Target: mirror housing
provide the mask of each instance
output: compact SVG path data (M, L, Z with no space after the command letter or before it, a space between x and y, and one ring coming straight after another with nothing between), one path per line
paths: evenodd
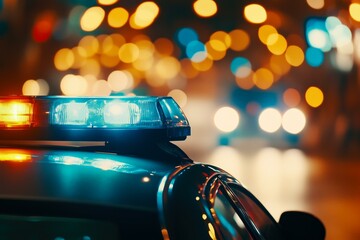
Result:
M325 239L325 234L326 232L324 224L318 218L311 214L305 212L295 211L289 211L282 213L280 219L279 224L283 232L285 239L296 240L304 239L311 240L321 240Z

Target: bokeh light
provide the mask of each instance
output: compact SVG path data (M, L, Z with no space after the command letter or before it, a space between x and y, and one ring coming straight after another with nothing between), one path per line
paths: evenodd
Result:
M292 109L288 109L283 115L282 120L282 125L283 129L289 133L293 134L297 134L301 132L305 127L306 123L306 118L304 113L300 110L296 108L290 108Z
M325 5L325 0L306 0L307 3L311 8L316 9L322 9Z
M250 38L249 34L245 31L240 29L235 29L230 32L229 35L231 39L231 41L230 48L235 51L240 51L244 50L249 46L250 42Z
M250 72L251 74L252 67L250 62L247 58L241 57L237 57L233 59L230 65L231 71L234 75L241 78L249 76Z
M271 71L266 68L261 68L257 70L256 70L253 75L253 81L256 86L261 89L265 90L271 87L274 81L274 77Z
M118 2L118 0L97 0L98 3L102 5L112 5Z
M57 70L63 71L67 70L72 67L73 63L74 65L75 57L71 49L65 48L64 48L57 51L54 57L54 64Z
M116 28L119 28L123 26L127 23L129 16L129 14L127 10L123 8L119 7L118 7L111 10L108 15L108 22L109 26Z
M130 26L134 29L141 29L145 28L149 26L154 22L158 15L160 10L158 6L155 2L149 1L145 1L140 4L137 8L135 12L130 18Z
M113 92L118 92L133 88L134 81L132 75L128 71L124 71L116 70L112 72L109 75L107 80L110 88Z
M360 22L360 3L354 2L349 5L349 11L350 15L355 21Z
M318 87L312 86L306 90L305 97L306 101L311 107L316 108L320 106L323 102L324 98L323 92Z
M274 34L276 34L278 33L275 27L270 25L264 25L260 27L258 31L258 36L260 40L263 44L268 45L269 37Z
M235 130L238 126L240 121L240 116L239 114L234 108L225 106L217 110L214 116L214 121L215 125L220 131L225 132L231 132Z
M119 57L120 60L125 63L131 63L135 61L139 56L140 52L138 47L136 44L132 43L127 43L123 45L120 48L118 53Z
M298 90L297 90L293 88L289 88L285 90L283 94L283 100L285 104L289 107L295 107L299 105L301 101L301 96Z
M245 17L249 22L257 24L265 22L267 18L267 14L265 8L262 6L258 4L250 4L244 7L244 15Z
M274 33L276 34L271 34L267 39L267 47L270 52L275 55L281 55L286 51L287 47L287 42L284 36L280 34Z
M105 10L97 5L86 10L81 18L80 23L81 29L88 32L93 31L99 27L103 21L105 16Z
M193 4L193 8L195 12L195 13L201 17L210 17L216 14L217 10L217 5L215 1L211 0L196 0Z
M282 116L280 112L276 109L272 108L266 108L268 109L264 109L260 114L258 119L258 123L261 129L264 131L269 133L273 133L277 131L281 126L282 122Z
M297 46L291 45L290 47L289 45L285 53L285 57L288 63L292 66L296 67L300 66L303 62L305 57L304 54L304 53L301 48Z
M64 95L76 96L80 96L85 95L87 88L87 82L85 78L79 75L67 74L61 80L60 86L61 90Z
M325 56L324 58L324 53L319 49L311 47L310 47L306 50L305 57L306 61L310 66L314 67L318 67L324 62Z

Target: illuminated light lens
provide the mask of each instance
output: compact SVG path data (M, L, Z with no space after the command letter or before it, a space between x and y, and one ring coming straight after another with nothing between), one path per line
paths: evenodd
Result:
M28 161L32 159L32 155L27 153L26 151L21 150L3 149L2 148L0 155L0 161L6 161L19 162Z
M88 117L88 111L87 107L85 103L70 102L68 103L62 103L57 106L56 105L54 116L55 124L64 125L85 125Z
M140 119L140 110L138 106L136 104L132 103L127 103L115 100L105 105L104 112L104 120L105 124L123 125L130 124L134 124L139 123Z
M5 125L6 127L19 126L23 126L30 125L31 123L32 114L33 108L33 104L31 103L25 102L14 101L10 102L0 102L0 125Z
M155 131L148 132L151 136L146 135L145 137L157 138L173 140L184 140L190 133L190 126L184 114L173 98L168 97L57 97L37 96L39 97L5 98L0 98L0 133L0 139L41 140L92 141L120 141L119 133L130 131L136 136L143 138L142 130L147 129L151 129ZM13 130L9 129L10 127L26 127L23 131Z

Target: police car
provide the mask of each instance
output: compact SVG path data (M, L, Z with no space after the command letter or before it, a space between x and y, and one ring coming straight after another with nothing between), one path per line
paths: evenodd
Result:
M173 141L186 139L190 134L190 126L183 112L171 97L75 97L45 96L43 97L0 97L0 239L51 239L55 240L70 239L86 240L101 239L324 239L325 230L320 220L309 214L297 212L285 212L278 223L258 200L236 179L223 170L213 166L193 162Z

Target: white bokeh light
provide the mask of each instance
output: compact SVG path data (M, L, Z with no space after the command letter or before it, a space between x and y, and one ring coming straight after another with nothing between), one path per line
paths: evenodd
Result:
M296 108L291 108L284 113L282 120L282 125L285 131L286 131L292 134L297 134L301 132L304 128L306 124L306 118L304 113L300 110Z
M276 132L281 126L282 122L282 118L281 113L276 109L272 108L268 108L264 110L263 110L260 115L258 121L260 127L263 131L271 133Z
M233 108L229 107L223 107L219 109L215 113L214 117L214 121L215 125L220 131L227 132L231 132L235 130L239 124L240 120L240 116L238 112Z

